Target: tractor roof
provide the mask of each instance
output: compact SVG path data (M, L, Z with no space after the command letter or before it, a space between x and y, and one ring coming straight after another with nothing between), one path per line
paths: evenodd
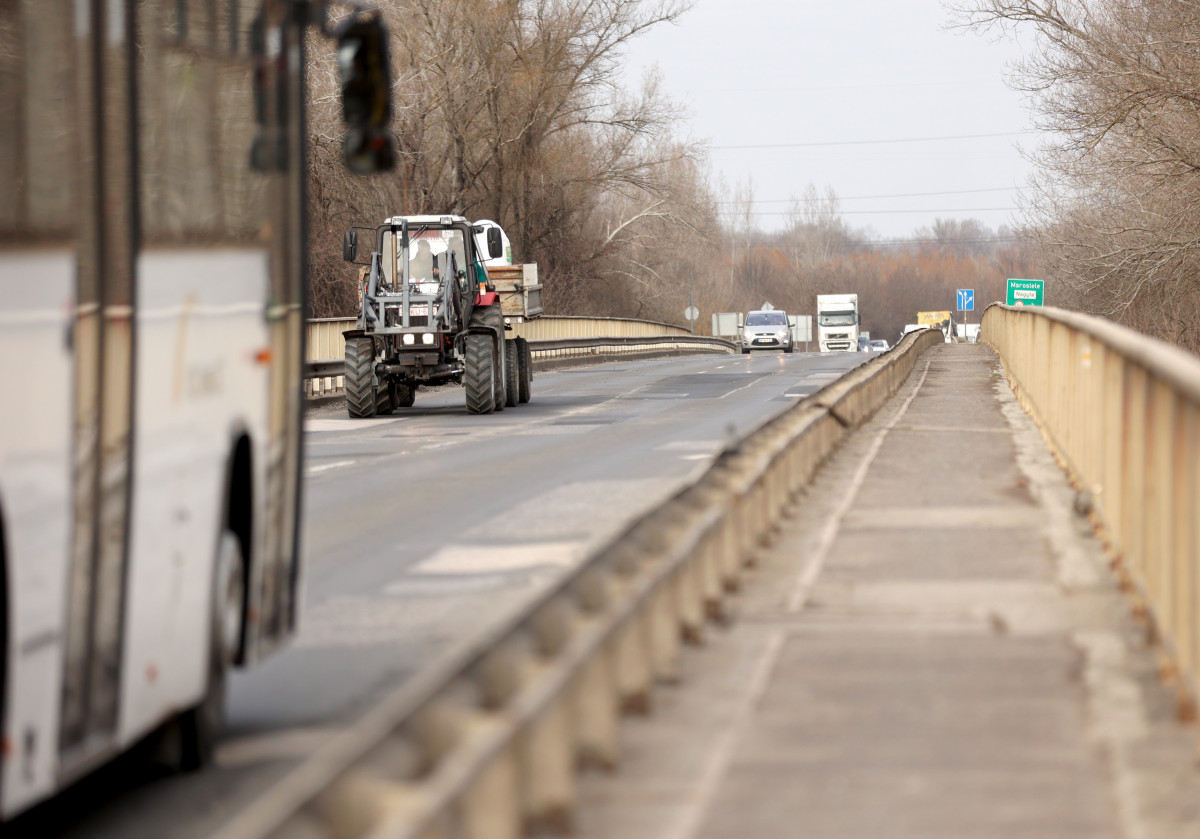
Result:
M447 215L426 215L394 216L386 220L385 223L398 223L402 220L406 221L411 225L415 224L426 225L434 225L467 222L466 218L462 216L445 214Z

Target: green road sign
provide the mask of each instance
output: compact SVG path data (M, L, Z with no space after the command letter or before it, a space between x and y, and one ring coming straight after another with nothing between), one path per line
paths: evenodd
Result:
M1018 279L1008 278L1007 283L1006 303L1010 305L1031 306L1042 306L1044 301L1044 280Z

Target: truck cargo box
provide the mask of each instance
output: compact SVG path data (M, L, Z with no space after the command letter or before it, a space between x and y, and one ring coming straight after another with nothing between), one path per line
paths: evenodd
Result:
M537 265L533 263L520 265L495 265L486 267L487 274L499 294L503 314L505 318L517 322L538 317L542 314L542 285L538 284Z

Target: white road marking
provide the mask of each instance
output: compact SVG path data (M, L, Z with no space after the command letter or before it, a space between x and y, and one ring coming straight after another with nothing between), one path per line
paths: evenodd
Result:
M594 431L605 427L610 424L592 423L569 423L565 424L549 425L551 424L538 425L537 430L538 436L549 435L560 435L577 434Z
M432 556L413 565L409 571L413 574L460 575L509 572L541 567L568 567L578 560L579 542L554 542L495 546L475 545L449 545L439 550ZM402 593L406 582L402 579L386 586L385 593Z
M724 444L724 440L683 440L679 441L672 441L656 447L660 451L703 451L705 452L719 450Z
M306 469L306 474L311 475L330 470L347 466L353 465L358 462L354 460L346 460L327 464L323 464L318 466L311 466Z
M305 430L311 432L333 432L357 430L365 428L376 427L380 425L399 422L402 418L398 416L352 419L350 418L321 418L306 420L304 424Z
M765 380L766 377L754 377L749 383L726 393L717 398L724 399L743 390L751 387Z

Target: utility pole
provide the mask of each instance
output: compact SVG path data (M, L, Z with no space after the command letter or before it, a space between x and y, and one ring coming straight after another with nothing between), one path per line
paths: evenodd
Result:
M688 310L689 314L694 312L693 298L694 284L694 271L689 273L689 299ZM689 321L689 331L694 334L695 319L691 318Z

